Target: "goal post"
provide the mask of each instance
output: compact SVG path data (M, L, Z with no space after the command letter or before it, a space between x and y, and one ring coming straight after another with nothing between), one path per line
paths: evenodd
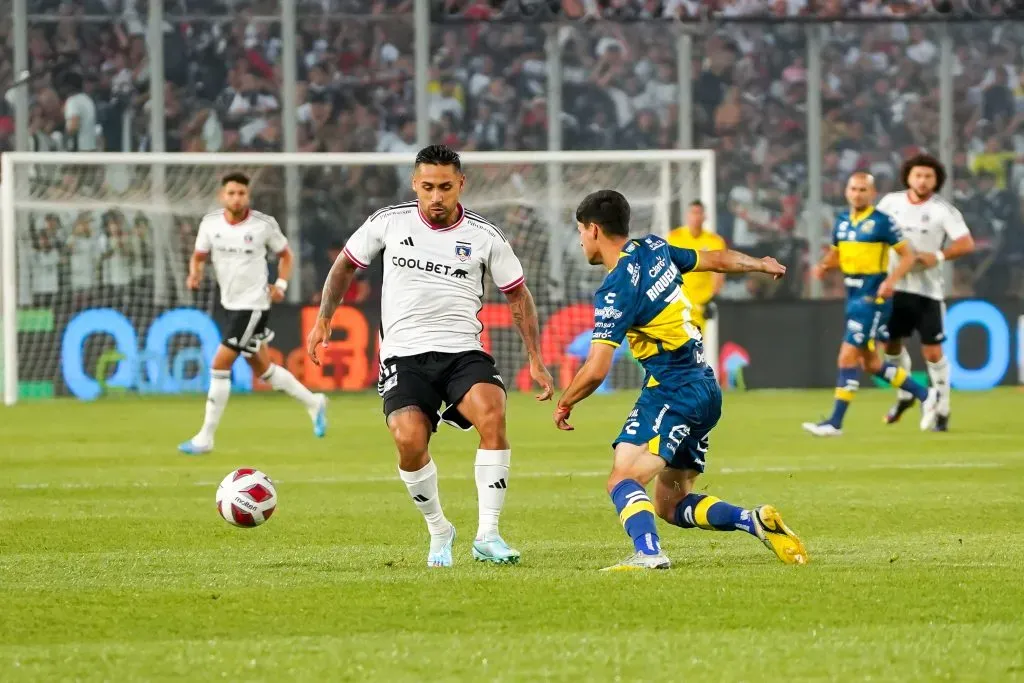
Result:
M84 395L71 387L86 386L89 398L105 391L159 390L171 369L199 380L183 383L195 392L202 385L203 359L213 332L170 333L152 343L153 330L169 311L196 311L213 316L217 295L209 277L198 293L185 289L184 280L199 218L216 207L220 178L229 171L243 171L252 179L252 206L277 217L299 257L289 294L309 303L322 284L326 259L376 209L413 198L408 180L414 158L404 153L236 153L222 154L140 153L17 153L0 156L0 281L4 401L9 406L23 396ZM617 150L544 152L462 152L467 181L463 202L505 231L523 263L545 327L545 362L562 362L555 376L561 386L580 361L592 330L592 296L604 272L583 262L576 238L574 209L583 196L594 190L614 187L630 199L634 232L665 235L682 220L687 202L700 198L707 209L707 230L716 230L715 154L708 150ZM512 327L498 315L502 297L488 281L481 316L486 342L511 386L524 386L522 350ZM613 388L638 386L638 369L627 360L617 360ZM712 319L704 331L707 360L718 373L718 321ZM121 337L109 329L92 333L75 326L87 312L126 332ZM365 309L379 308L379 292L371 288ZM299 184L285 182L297 172ZM174 351L160 352L160 343Z

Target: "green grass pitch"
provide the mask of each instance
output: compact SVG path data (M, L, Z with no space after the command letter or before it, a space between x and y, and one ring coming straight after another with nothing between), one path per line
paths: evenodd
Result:
M596 569L625 557L631 549L604 491L612 440L632 404L630 393L597 397L577 408L574 433L558 433L550 423L551 406L516 394L509 405L514 464L501 530L524 554L520 567L487 567L471 561L468 544L476 525L473 436L445 428L433 440L445 510L460 531L453 570L426 569L426 528L397 478L394 455L375 395L343 395L332 398L328 438L315 441L303 411L281 396L235 396L226 412L214 454L194 459L176 454L175 445L194 432L203 411L203 398L114 399L85 404L65 400L16 406L0 414L0 681L111 680L431 680L702 681L809 680L1024 680L1024 396L1017 390L955 395L951 434L920 434L913 419L887 429L880 420L892 394L866 389L852 406L844 438L818 441L800 431L800 423L829 410L828 392L730 392L699 488L741 505L773 502L809 546L810 566L786 567L748 535L660 527L664 546L676 565L668 572L601 574ZM269 523L255 530L230 528L214 511L214 491L222 476L239 466L257 466L278 482L279 508Z

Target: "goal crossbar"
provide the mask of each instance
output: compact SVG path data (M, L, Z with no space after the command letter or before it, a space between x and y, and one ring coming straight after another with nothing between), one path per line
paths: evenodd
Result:
M234 153L221 154L199 153L67 152L10 152L3 155L4 166L44 161L47 165L105 165L120 164L221 166L230 165L302 166L333 165L408 165L414 160L412 155L405 153ZM715 156L713 150L621 150L599 151L575 151L495 152L464 152L459 155L464 164L518 164L563 163L568 164L617 163L698 162L708 168L713 168Z

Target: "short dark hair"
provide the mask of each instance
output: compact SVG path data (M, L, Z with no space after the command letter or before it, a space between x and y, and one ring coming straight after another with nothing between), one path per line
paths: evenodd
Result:
M221 181L221 187L225 186L229 183L238 183L248 187L250 183L250 178L245 173L239 172L233 172L225 175Z
M704 203L699 199L695 199L688 204L689 207L698 207L702 209L706 209Z
M420 150L417 154L415 160L415 167L423 164L441 166L452 166L460 173L462 169L461 160L458 153L446 145L430 145Z
M947 174L944 166L936 157L926 154L917 154L904 161L901 171L901 177L902 183L905 188L909 188L908 181L911 170L916 167L925 167L930 168L936 173L936 185L934 191L938 195L947 179Z
M630 230L630 205L624 196L619 192L605 189L594 192L586 196L579 205L576 211L576 220L580 223L586 224L591 223L598 225L606 235L628 237Z

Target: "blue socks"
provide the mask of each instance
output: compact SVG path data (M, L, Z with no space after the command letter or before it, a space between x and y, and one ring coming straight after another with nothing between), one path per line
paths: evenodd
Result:
M908 372L902 368L893 365L886 362L876 375L894 387L905 390L910 393L919 401L923 402L927 399L928 393L927 389L913 380Z
M656 530L654 508L644 487L634 480L624 480L617 485L610 494L624 529L633 541L635 549L640 553L651 555L660 554L660 541Z
M741 530L756 536L753 524L750 517L751 511L729 504L713 496L696 493L689 493L677 506L674 517L674 524L682 528L699 528L707 530L728 531Z
M828 422L837 428L841 428L844 417L848 407L859 387L859 382L857 378L860 371L856 368L840 368L837 379L833 412Z

